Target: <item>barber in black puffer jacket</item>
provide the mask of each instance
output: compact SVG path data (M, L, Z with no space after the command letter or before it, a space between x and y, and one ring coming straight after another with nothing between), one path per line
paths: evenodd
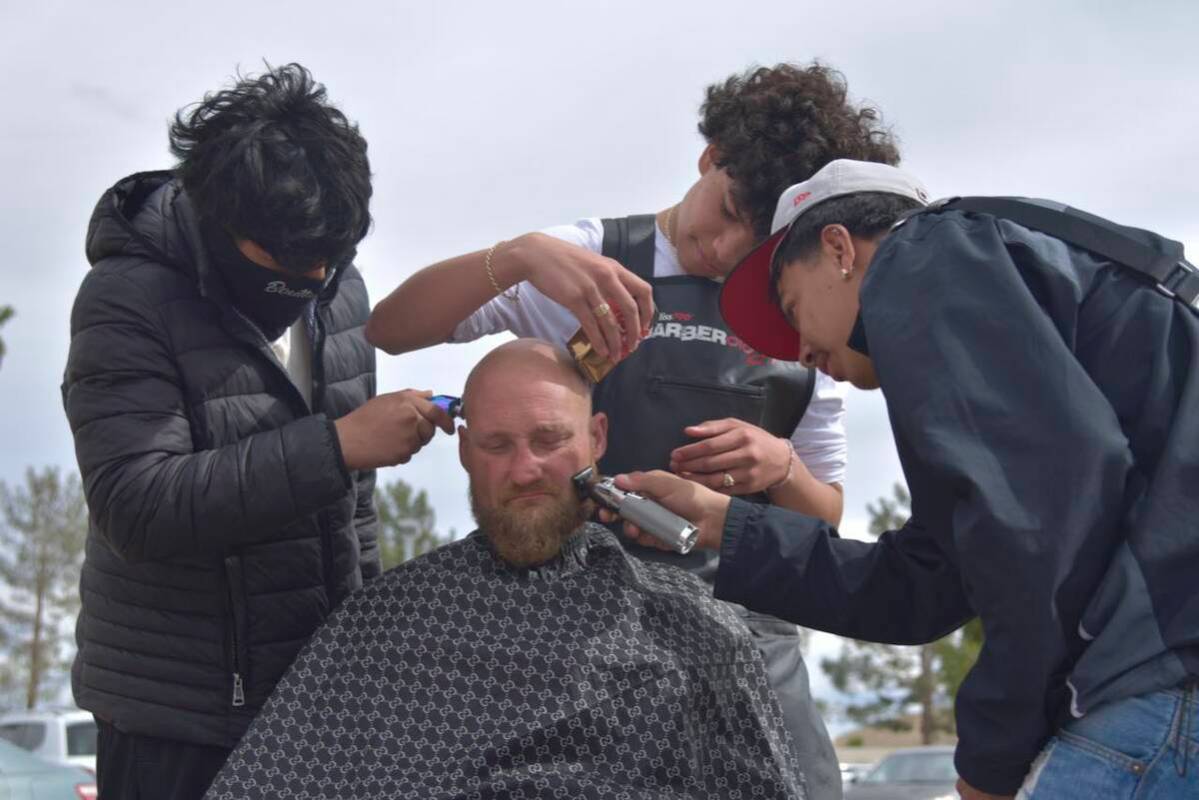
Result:
M101 198L88 229L87 254L93 266L76 296L63 394L92 518L82 579L73 686L76 702L96 715L100 728L97 780L102 797L199 798L307 637L342 599L380 571L373 492L376 467L405 462L451 420L419 391L375 396L374 352L361 333L369 310L365 285L350 260L369 227L370 174L365 141L304 68L292 64L240 82L179 113L170 131L171 148L180 161L175 171L139 173L119 182Z

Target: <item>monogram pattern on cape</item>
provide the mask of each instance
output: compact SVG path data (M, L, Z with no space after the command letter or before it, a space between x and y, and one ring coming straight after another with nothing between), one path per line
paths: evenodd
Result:
M207 794L213 800L252 798L610 798L621 800L713 797L727 800L804 797L802 775L759 654L742 622L690 574L672 567L638 562L603 528L589 523L567 542L561 558L532 570L513 569L497 559L479 532L386 573L346 601L318 631L281 682Z

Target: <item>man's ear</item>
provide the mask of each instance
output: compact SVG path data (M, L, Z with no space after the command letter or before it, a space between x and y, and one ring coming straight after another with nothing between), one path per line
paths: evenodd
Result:
M467 449L469 445L469 431L467 426L460 424L457 429L458 437L458 449L460 462L464 469L469 472L469 468L467 462Z
M851 274L854 270L856 250L852 235L844 225L838 224L831 224L825 226L821 232L821 243L824 250L830 257L830 262L839 270L848 270Z
M605 413L599 412L592 416L589 425L589 431L591 439L592 451L592 457L597 463L606 451L608 428L608 419Z
M714 145L708 144L702 152L699 159L698 165L701 176L707 174L707 172L716 167L718 160L718 153Z

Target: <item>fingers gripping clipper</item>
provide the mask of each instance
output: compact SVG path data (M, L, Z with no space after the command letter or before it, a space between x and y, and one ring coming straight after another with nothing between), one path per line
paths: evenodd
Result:
M666 544L680 554L686 554L694 547L698 533L696 526L652 500L636 493L624 491L616 486L613 478L598 475L593 467L589 466L571 478L581 498L592 500Z

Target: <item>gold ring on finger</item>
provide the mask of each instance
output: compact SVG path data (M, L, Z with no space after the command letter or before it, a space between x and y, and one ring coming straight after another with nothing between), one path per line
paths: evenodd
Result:
M722 487L727 489L735 486L736 482L732 475L727 471L723 473L722 480Z
M611 313L611 306L606 302L602 302L593 309L594 313L597 317L605 317Z

